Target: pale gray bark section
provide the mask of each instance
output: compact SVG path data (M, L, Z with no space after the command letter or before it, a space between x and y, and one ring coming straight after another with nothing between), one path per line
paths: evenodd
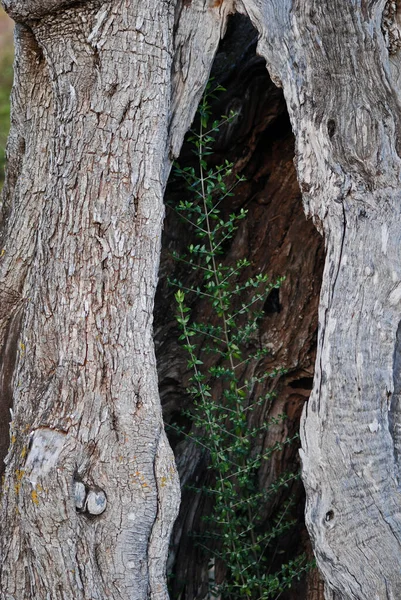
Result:
M319 314L320 328L314 388L305 412L302 429L303 476L307 494L307 522L320 568L336 598L370 600L397 598L401 584L401 498L398 478L399 400L391 401L394 390L399 394L399 345L397 341L401 296L400 247L401 230L399 137L400 133L399 91L395 78L399 68L399 59L383 34L382 23L383 1L352 2L339 0L324 4L315 0L268 2L250 0L242 3L261 34L259 49L284 91L297 143L297 168L306 210L325 237L327 254Z
M4 259L21 253L14 246L26 231L35 237L20 290L25 303L14 382L14 414L3 501L2 595L6 598L144 598L158 585L158 597L166 597L163 577L153 582L155 554L163 569L169 539L150 536L165 513L167 532L171 527L180 494L172 455L165 443L158 397L151 324L163 211L162 204L170 95L170 80L174 11L168 3L159 2L138 8L125 2L117 3L55 12L29 24L33 38L44 56L37 57L46 76L48 94L39 108L52 122L40 121L28 142L28 151L44 161L38 205L29 190L25 196L32 210L39 211L37 227L32 228L32 218L25 212L18 230L13 224L14 204L8 222L9 232ZM74 501L74 481L84 482L88 495L87 511L77 513ZM89 503L89 492L106 494L106 512L93 517L96 506ZM16 185L28 185L35 176L36 164L24 159L27 171ZM22 72L30 87L37 85L31 74Z

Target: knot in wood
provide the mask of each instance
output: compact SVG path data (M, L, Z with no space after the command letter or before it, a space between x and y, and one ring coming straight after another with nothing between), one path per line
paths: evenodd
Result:
M105 511L107 503L106 495L104 491L100 489L95 490L90 490L87 497L86 504L86 509L89 514L96 516L101 514Z
M76 510L81 513L85 512L96 517L105 511L107 504L107 498L105 493L101 488L97 487L89 488L81 481L76 480L74 483L74 498Z
M326 513L325 517L325 521L328 522L332 521L334 518L334 512L333 510L330 510Z

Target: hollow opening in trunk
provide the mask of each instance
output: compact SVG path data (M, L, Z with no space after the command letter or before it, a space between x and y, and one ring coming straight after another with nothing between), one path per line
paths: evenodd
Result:
M283 413L287 419L266 432L264 438L254 441L255 446L266 448L297 434L303 405L308 398L313 377L317 332L317 313L324 258L323 241L311 222L305 219L294 164L294 140L282 92L270 80L264 60L256 54L257 33L247 18L236 14L230 20L226 35L219 46L211 76L227 90L218 95L212 106L214 119L233 110L238 116L228 127L222 128L209 161L217 166L227 160L234 164L234 170L247 178L236 189L235 195L225 201L222 207L222 215L245 208L248 213L225 250L225 260L232 263L244 257L251 262L246 275L268 274L271 281L284 277L280 289L272 289L266 301L256 337L259 345L271 351L257 364L257 373L285 369L255 388L255 395L270 394L264 403L253 412L251 419L259 423ZM210 563L207 555L194 538L206 530L203 518L211 512L211 498L194 491L193 487L201 487L212 477L205 453L184 435L180 436L174 425L188 433L193 427L186 411L191 411L191 400L186 391L191 374L187 367L188 357L178 342L179 332L175 318L174 288L168 285L167 277L176 278L196 287L196 273L173 259L172 251L180 255L191 241L189 227L172 208L178 201L190 199L183 185L171 175L166 194L166 213L159 283L155 307L155 339L159 376L160 393L166 425L171 424L170 441L174 450L182 484L182 504L173 534L169 562L171 599L187 600L207 598ZM291 516L296 522L279 541L271 557L272 573L284 562L304 550L311 552L303 518L305 496L299 479L262 507L262 527L271 523L280 507L292 496ZM260 488L267 488L274 479L286 472L299 469L297 442L285 446L259 468L258 477ZM316 574L312 573L280 596L281 600L301 600L311 597L309 590L316 585ZM199 299L190 304L197 321L208 322L210 317L206 303ZM179 161L181 167L193 166L195 158L187 141L183 146ZM215 561L212 568L215 579L224 578L224 567Z

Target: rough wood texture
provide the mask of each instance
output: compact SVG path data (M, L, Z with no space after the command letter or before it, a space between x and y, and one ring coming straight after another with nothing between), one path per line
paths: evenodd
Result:
M9 148L10 164L2 211L2 256L0 266L0 309L1 383L4 402L0 417L6 416L11 389L14 402L12 445L8 457L1 517L1 598L10 599L166 598L162 565L166 558L168 535L177 508L177 478L162 428L151 327L163 212L162 197L172 155L176 155L191 120L233 3L196 0L110 0L104 1L6 0L6 8L18 22L13 119ZM319 315L320 327L315 384L303 425L303 467L307 496L307 519L319 564L335 598L366 600L396 599L401 582L399 462L400 442L399 312L401 299L400 244L400 60L397 46L399 9L382 0L238 0L236 9L247 13L260 34L258 49L265 58L273 81L282 85L296 139L296 162L305 208L325 237L327 253ZM82 479L90 492L107 495L107 510L96 517L75 511L74 480Z
M398 345L397 338L401 293L401 273L399 268L400 214L400 129L399 88L396 77L400 66L398 53L390 58L382 28L383 1L333 1L327 6L315 0L267 2L249 0L242 4L261 34L259 49L284 91L296 140L297 169L306 209L324 233L327 251L319 315L320 326L314 388L304 415L302 434L303 475L307 493L307 520L319 565L335 596L344 599L373 600L398 598L401 584L401 506L397 451L399 412L398 391Z
M201 40L181 23L196 21L203 2L186 8L178 2L151 0L140 4L123 0L79 3L34 0L5 2L6 8L18 23L16 42L16 81L13 94L12 128L8 148L9 166L2 206L1 306L0 311L2 433L8 429L8 409L12 392L14 413L1 508L1 599L166 599L165 568L170 531L176 515L180 496L174 460L163 430L152 335L152 319L163 215L163 192L170 165L170 137L179 148L197 103L225 22L224 11L208 10L203 21L210 48L203 42L202 65L189 73L186 62ZM172 106L178 107L184 102L178 125L171 130Z
M11 160L7 189L14 194L6 204L7 229L2 268L2 285L21 293L24 308L14 380L11 450L8 456L2 508L2 561L1 588L5 598L137 598L166 596L162 572L178 499L177 478L172 456L165 442L158 397L151 324L163 209L162 203L170 96L169 91L174 13L168 3L156 2L139 11L132 4L119 2L100 7L93 2L50 14L34 12L30 15L43 17L19 28L16 71L22 83L14 91L24 110L13 113L19 122L13 129L10 148ZM87 511L77 513L74 500L74 481L83 481L88 494ZM102 498L103 493L107 499L106 511L100 515L90 499ZM155 62L159 66L145 86L138 84ZM21 15L14 5L12 15L23 20L30 4L26 1ZM157 20L163 25L155 31L150 24ZM19 151L22 139L26 150L22 158Z

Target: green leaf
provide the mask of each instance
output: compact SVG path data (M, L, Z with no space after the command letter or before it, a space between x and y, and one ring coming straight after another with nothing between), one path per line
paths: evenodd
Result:
M175 294L175 298L178 304L182 304L183 303L185 299L185 295L183 291L182 290L178 290Z

